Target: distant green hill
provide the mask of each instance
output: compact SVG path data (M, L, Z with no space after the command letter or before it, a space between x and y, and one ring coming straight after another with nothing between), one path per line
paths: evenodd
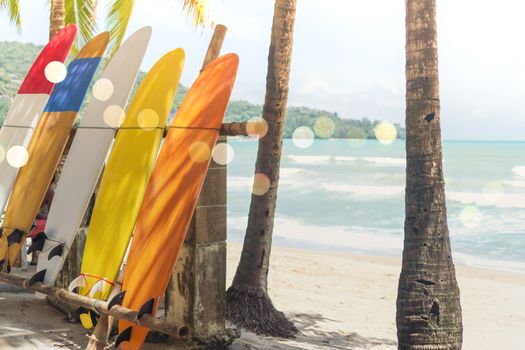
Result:
M15 94L30 66L40 51L42 47L31 44L12 42L0 42L0 124L3 122ZM377 121L372 121L366 118L359 120L341 118L335 113L304 107L288 107L287 117L285 125L285 137L289 138L297 127L308 126L315 130L316 120L319 126L319 118L323 118L322 122L326 123L329 118L333 123L328 122L329 128L334 130L328 133L336 138L374 138L374 127ZM225 119L227 121L242 121L261 116L262 106L241 100L237 100L230 103ZM172 112L172 117L189 89L180 84ZM399 138L405 138L405 129L396 124ZM137 86L144 76L145 72L140 72L137 81ZM88 94L87 101L92 97Z

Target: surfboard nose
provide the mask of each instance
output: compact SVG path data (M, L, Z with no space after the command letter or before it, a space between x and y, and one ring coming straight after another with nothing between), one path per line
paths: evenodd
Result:
M95 58L102 57L107 46L109 42L110 37L109 32L106 31L98 35L88 42L79 52L76 57L76 59L81 58Z

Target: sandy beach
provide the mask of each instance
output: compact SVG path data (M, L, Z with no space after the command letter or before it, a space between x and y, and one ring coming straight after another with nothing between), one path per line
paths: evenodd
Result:
M279 342L283 349L396 349L395 305L401 260L396 258L376 257L327 252L317 252L274 247L272 251L269 281L269 292L276 307L290 316L303 333L296 341ZM523 332L525 325L525 276L511 273L480 269L457 265L457 276L461 291L464 331L464 350L499 349L511 350L524 348L525 336ZM229 242L228 270L229 284L235 272L242 245L237 242ZM244 334L242 340L250 341L254 337ZM272 349L281 349L272 342Z
M272 253L269 287L269 292L277 308L284 311L295 323L302 333L294 340L288 340L260 337L244 331L241 338L232 346L232 350L362 349L396 349L395 304L398 276L400 269L400 259L327 252L320 252L274 247ZM525 320L524 308L525 280L523 275L468 267L459 265L456 270L461 290L464 324L464 350L498 349L511 350L523 348ZM80 325L65 322L63 315L32 294L26 293L8 285L0 284L0 349L82 349L87 343L86 333ZM229 242L228 257L228 285L233 277L241 251L241 242ZM145 350L176 348L168 345L145 344Z

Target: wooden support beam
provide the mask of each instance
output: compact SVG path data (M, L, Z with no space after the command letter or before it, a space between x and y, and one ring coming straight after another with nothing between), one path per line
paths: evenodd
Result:
M233 122L229 123L223 123L221 127L220 134L222 136L250 136L247 130L247 127L248 123L246 122Z
M64 289L58 288L38 282L29 287L26 279L12 274L0 273L0 281L21 287L22 288L42 293L47 295L51 295L65 303L72 305L89 309L105 315L109 315L119 319L123 319L148 328L171 336L177 338L186 339L189 335L189 329L184 326L178 326L156 318L149 315L144 315L138 321L136 311L122 307L118 305L113 306L109 311L108 306L108 302L98 300L72 293Z
M220 134L222 136L250 136L247 130L247 128L248 122L232 122L230 123L223 123L221 127ZM76 133L76 128L73 128L70 135L70 140L74 139L73 138Z

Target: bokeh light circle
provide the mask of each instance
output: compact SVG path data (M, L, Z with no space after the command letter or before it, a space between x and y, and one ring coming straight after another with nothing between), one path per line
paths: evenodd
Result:
M59 83L63 81L66 77L67 75L67 69L63 63L59 61L50 61L46 66L44 70L44 73L47 80L52 83Z
M247 132L250 137L255 138L260 138L264 137L267 134L268 130L268 124L265 119L259 117L255 117L248 120L246 127Z
M159 125L159 121L160 119L158 114L155 110L151 109L144 109L138 114L137 118L137 122L140 128L144 129L145 130L151 130L158 127Z
M292 135L292 140L295 146L299 148L305 149L309 147L314 143L315 135L311 128L310 128L306 126L302 126L295 129Z
M324 117L320 117L315 121L314 125L314 129L315 133L319 138L326 139L330 138L334 135L335 131L335 125L334 121L330 118L326 116L322 116Z
M111 105L106 108L104 112L103 117L104 120L107 125L113 128L119 128L122 124L125 118L125 113L122 107L121 107L117 105Z
M468 206L463 209L460 213L459 218L460 216L460 220L464 227L469 228L474 228L480 225L482 217L482 214L478 208L473 206Z
M22 146L13 146L8 150L7 155L7 161L12 167L17 168L23 167L23 166L27 164L29 158L29 154L26 148Z
M113 83L108 79L106 78L101 78L96 81L93 86L92 90L94 98L95 98L100 101L107 101L113 95L114 89Z
M207 143L201 141L197 141L192 144L189 149L189 155L192 160L193 161L197 163L202 163L208 161L210 157L211 153L210 147L209 147Z
M381 144L388 145L394 143L397 139L397 129L394 124L385 121L377 124L374 129L374 133L376 138Z
M252 179L253 180L252 185L252 193L255 195L260 196L264 195L269 191L270 187L270 181L269 177L264 174L260 173L256 173Z
M229 144L225 143L218 143L214 148L212 154L213 159L217 164L224 165L228 164L232 162L234 158L234 149Z

